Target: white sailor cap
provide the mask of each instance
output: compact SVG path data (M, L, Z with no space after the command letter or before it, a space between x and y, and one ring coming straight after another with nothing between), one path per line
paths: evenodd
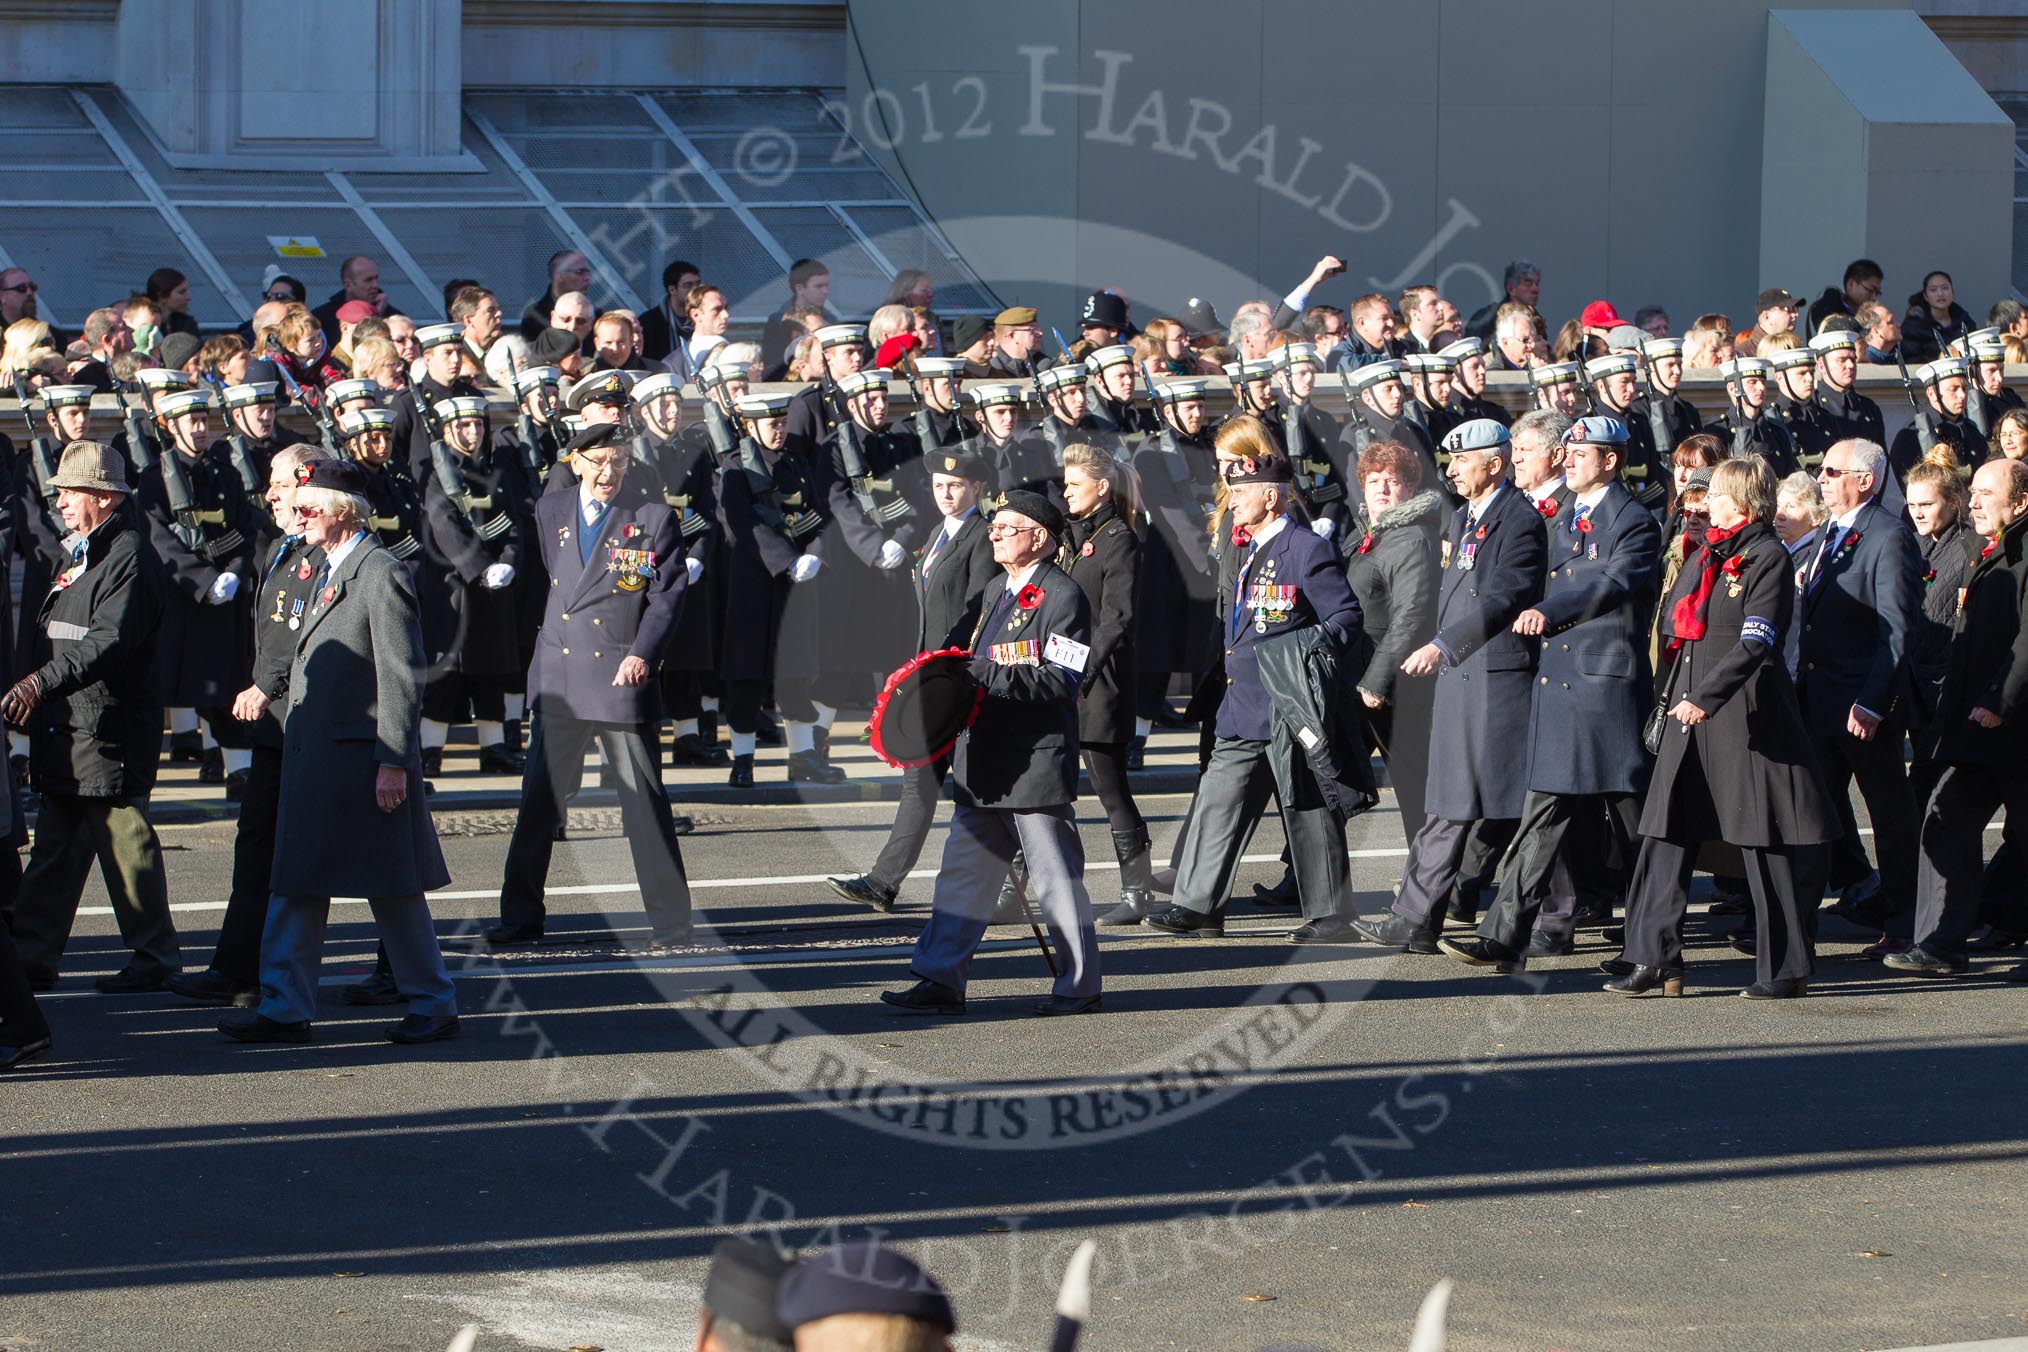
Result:
M1045 391L1053 391L1070 386L1083 386L1091 375L1081 363L1065 363L1043 369L1037 376L1038 386Z
M170 419L196 412L206 411L211 407L213 396L209 385L193 389L181 390L162 395L156 405L156 412L161 418Z
M1576 419L1565 433L1563 440L1565 444L1586 444L1625 445L1629 439L1628 427L1620 420L1611 416L1595 415Z
M890 372L884 368L871 367L838 377L836 382L842 394L848 399L871 391L888 392L890 387Z
M1681 357L1685 343L1682 337L1671 337L1650 337L1643 340L1641 350L1644 356L1650 361L1668 357Z
M1479 418L1469 420L1457 426L1443 438L1442 449L1453 454L1477 451L1505 451L1512 441L1508 427L1493 419Z
M974 386L966 391L967 396L981 409L997 405L1020 405L1024 400L1023 387L1017 383L1007 382L998 382Z
M1086 359L1087 365L1095 372L1102 371L1111 366L1123 364L1133 364L1136 359L1133 347L1123 344L1115 344L1098 348L1089 353Z
M1916 374L1919 380L1926 384L1934 384L1944 379L1954 377L1962 378L1968 373L1964 360L1954 357L1941 357L1917 369Z
M1771 368L1770 363L1762 358L1751 356L1741 356L1720 365L1720 372L1722 379L1729 381L1751 377L1765 378L1770 374Z
M1577 383L1579 376L1578 362L1571 362L1539 365L1530 369L1529 378L1532 386L1539 389L1563 383Z
M1405 367L1401 361L1388 359L1362 365L1350 372L1349 377L1351 384L1361 389L1367 389L1389 381L1399 381Z
M795 391L773 391L742 396L735 401L735 409L741 416L751 420L758 420L782 417L795 397Z
M383 407L371 406L349 411L341 415L338 421L341 434L349 438L371 430L392 430L395 422L394 411Z
M1584 375L1587 380L1595 382L1620 374L1633 374L1638 368L1638 361L1631 352L1622 351L1591 359L1584 364Z
M515 394L523 397L541 386L561 386L563 375L561 368L551 365L538 365L529 367L524 367L510 375L509 386Z
M1403 360L1405 368L1411 376L1454 372L1457 362L1438 353L1415 352L1406 355Z
M143 388L151 393L162 393L168 391L190 388L194 382L192 378L180 369L164 367L149 367L138 370L135 374L135 379Z
M1814 366L1818 354L1805 345L1777 351L1769 355L1766 359L1774 370L1783 371Z
M1321 367L1322 363L1314 344L1303 342L1289 342L1274 350L1271 356L1277 370L1287 370L1299 365L1307 365Z
M922 356L914 359L914 368L917 375L926 378L954 377L961 376L965 371L967 364L963 358L935 356Z
M325 395L333 407L361 398L378 399L382 392L377 382L367 378L353 378L335 382L326 388Z
M607 370L592 373L572 385L566 397L567 407L573 411L581 411L587 403L597 402L624 406L629 400L633 382L631 373L618 370Z
M445 423L472 418L485 419L487 415L487 399L479 396L454 396L437 402L433 407L437 417Z
M635 403L643 403L660 396L681 393L682 381L674 374L664 371L649 375L635 382L630 392Z
M1858 350L1860 334L1854 330L1838 329L1821 331L1810 339L1808 344L1812 351L1821 356L1830 352L1843 349Z
M278 382L255 382L226 386L223 392L224 407L229 410L278 401L280 387Z
M89 407L93 396L96 392L95 387L88 385L49 385L40 390L40 397L46 410L64 407Z
M707 365L696 373L695 381L700 390L710 391L721 388L729 382L745 382L749 380L749 372L745 366L731 363Z
M1997 327L1973 331L1965 340L1966 347L1974 359L1983 362L2003 362L2005 357L2005 338Z
M1212 381L1206 377L1180 377L1158 383L1154 392L1160 397L1170 403L1202 400L1212 387Z
M1481 340L1475 337L1465 337L1448 344L1439 351L1439 355L1447 357L1455 363L1461 363L1470 358L1483 356L1484 346Z
M420 346L425 350L459 341L463 331L462 326L454 323L443 323L431 325L421 326L415 330L415 337Z
M818 328L815 333L821 347L826 349L843 346L865 344L867 331L864 325L841 323Z

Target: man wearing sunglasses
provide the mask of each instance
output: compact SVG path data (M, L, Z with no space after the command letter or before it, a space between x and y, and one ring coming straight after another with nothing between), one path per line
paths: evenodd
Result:
M9 268L0 272L0 327L11 324L21 318L37 318L37 285L26 271L20 268Z

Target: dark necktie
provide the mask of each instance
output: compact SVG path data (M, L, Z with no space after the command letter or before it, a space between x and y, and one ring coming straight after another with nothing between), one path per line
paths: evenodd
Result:
M1842 533L1840 528L1834 523L1827 523L1824 538L1809 578L1813 586L1820 576L1825 565L1834 552Z
M940 556L949 538L949 532L939 527L925 552L920 565L920 580L923 590L927 592L931 579L931 571L935 563Z
M984 652L991 644L1000 627L1004 623L1014 604L1015 592L1009 586L1002 594L980 628L973 650L975 656Z

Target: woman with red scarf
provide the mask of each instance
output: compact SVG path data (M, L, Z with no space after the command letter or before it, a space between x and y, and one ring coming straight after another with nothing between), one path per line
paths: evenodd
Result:
M1675 655L1667 683L1658 757L1640 825L1644 843L1630 883L1625 955L1602 965L1616 977L1605 989L1622 995L1681 994L1683 978L1681 926L1697 850L1706 841L1721 840L1740 848L1757 923L1756 980L1742 993L1749 998L1793 998L1805 995L1812 970L1813 917L1823 889L1824 844L1840 837L1840 824L1816 764L1781 648L1796 603L1793 564L1772 526L1777 482L1764 460L1749 457L1725 461L1713 471L1707 501L1711 520L1701 548L1687 559L1662 610L1663 640Z

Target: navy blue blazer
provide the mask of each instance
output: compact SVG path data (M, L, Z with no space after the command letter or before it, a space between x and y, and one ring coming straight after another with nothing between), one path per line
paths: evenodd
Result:
M1360 610L1345 578L1345 566L1334 545L1292 519L1283 516L1283 526L1272 539L1253 549L1236 570L1234 596L1226 598L1225 663L1227 682L1216 720L1216 734L1222 737L1266 742L1270 735L1271 702L1260 680L1256 645L1272 637L1320 624L1329 630L1343 651L1361 629Z
M1917 709L1913 661L1921 628L1923 563L1912 529L1875 500L1862 508L1834 551L1810 572L1814 560L1797 560L1806 567L1795 622L1800 624L1798 684L1805 721L1815 737L1844 736L1849 712L1855 703L1884 718L1897 715L1905 722Z
M537 540L551 585L528 679L529 704L545 714L603 724L631 726L658 721L662 715L658 675L668 643L676 631L688 585L678 514L660 501L616 500L597 529L589 562L581 561L580 533L585 529L576 492L545 494L535 509ZM639 656L648 666L648 679L631 688L612 684L621 660Z
M1553 794L1614 794L1638 792L1646 786L1650 766L1640 734L1654 701L1647 628L1657 605L1661 551L1659 523L1624 484L1614 482L1588 515L1574 501L1547 522L1548 573L1543 598L1535 607L1547 619L1529 722L1528 789Z

